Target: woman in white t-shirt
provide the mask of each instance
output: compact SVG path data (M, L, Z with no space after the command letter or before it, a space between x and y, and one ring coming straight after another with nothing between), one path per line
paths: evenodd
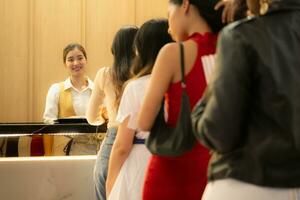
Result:
M120 123L117 136L112 148L111 159L110 157L108 175L106 184L107 196L109 200L140 200L145 170L150 155L144 143L149 133L147 132L141 132L137 130L136 118L139 111L141 102L157 55L161 47L172 40L168 33L168 24L166 20L149 20L142 25L136 36L134 45L137 55L133 67L134 78L128 83L123 93L118 112L117 119Z

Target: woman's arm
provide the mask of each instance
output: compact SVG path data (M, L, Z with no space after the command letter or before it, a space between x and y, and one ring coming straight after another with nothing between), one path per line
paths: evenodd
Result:
M135 130L128 128L127 125L130 117L128 116L119 126L117 135L115 141L113 145L109 162L108 174L106 182L106 193L107 197L108 197L112 189L116 179L120 171L123 164L127 158L131 150L135 133Z
M106 121L105 120L101 121L99 115L101 106L103 103L103 102L105 95L103 90L104 86L103 84L105 76L105 71L107 71L107 69L105 68L101 68L97 73L94 82L94 86L87 108L86 117L89 123L95 125L99 125Z
M153 124L156 116L160 108L163 97L169 86L172 81L173 75L177 66L179 71L179 48L177 43L171 43L164 46L159 53L153 68L148 87L147 88L138 117L137 123L138 125L138 129L145 131L149 131Z

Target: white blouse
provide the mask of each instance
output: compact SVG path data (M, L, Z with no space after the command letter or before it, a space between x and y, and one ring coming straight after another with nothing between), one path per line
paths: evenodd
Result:
M72 84L70 78L67 78L64 82L64 86L65 90L71 88L71 92L73 104L73 106L76 116L81 117L85 117L86 112L88 103L92 90L93 86L93 82L89 79L88 80L88 85L84 90L80 91L75 88ZM50 123L54 120L58 118L58 106L60 87L60 83L55 83L49 88L48 93L46 98L46 102L45 109L43 117L44 121Z
M115 88L112 80L111 73L111 67L101 67L103 68L99 69L96 75L94 82L94 86L92 94L89 102L87 111L86 116L89 123L93 125L99 125L103 123L105 121L100 117L99 116L99 108L104 105L106 108L109 121L107 126L110 127L116 127L120 124L116 121L117 110L116 99Z
M128 83L124 90L119 107L119 108L116 120L120 123L124 121L129 115L130 117L128 123L128 128L135 130L137 130L137 119L139 110L140 110L142 101L145 95L146 88L148 84L150 77L150 75L146 75L132 81ZM136 136L137 137L143 139L147 138L149 134L149 132L139 131L137 131Z

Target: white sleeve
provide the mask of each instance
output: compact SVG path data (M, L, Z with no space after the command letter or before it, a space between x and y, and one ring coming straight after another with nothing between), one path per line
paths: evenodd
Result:
M99 114L99 110L101 105L103 104L105 96L104 90L104 86L103 84L105 76L105 71L106 67L99 69L95 77L93 89L88 103L86 113L86 117L89 123L93 125L100 125L104 123L105 121Z
M128 123L128 128L136 130L137 128L137 116L140 103L136 97L134 85L133 85L129 83L125 88L121 99L117 116L116 121L119 121L117 122L122 123L128 116L130 117Z
M95 80L95 83L98 88L99 89L103 91L104 91L106 80L109 75L110 67L103 67L99 69L96 76L97 76L97 83Z
M59 91L59 84L57 83L55 84L54 84L49 88L48 93L46 98L46 102L45 109L43 117L45 123L54 122L52 121L58 118L58 109Z

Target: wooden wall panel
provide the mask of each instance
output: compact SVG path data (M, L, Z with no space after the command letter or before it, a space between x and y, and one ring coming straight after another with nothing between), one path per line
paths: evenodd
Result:
M0 0L0 25L2 29L0 33L0 40L1 44L0 53L0 122L37 121L41 121L43 113L47 91L52 83L64 80L68 75L62 60L62 50L69 42L77 42L82 44L86 48L88 59L88 67L87 71L90 78L94 79L96 72L100 67L112 65L112 57L110 49L113 38L116 32L121 26L134 24L140 25L145 21L151 18L167 16L167 1L157 0L84 0Z
M94 78L95 74L100 67L107 66L111 66L112 62L112 57L110 48L115 34L120 27L124 25L135 25L135 0L111 0L107 1L103 0L88 0L86 7L87 8L86 15L86 47L88 51L89 59L88 61L89 65L89 75Z
M140 26L143 23L148 20L152 18L167 18L167 12L168 0L136 0L136 24Z
M41 121L44 109L47 91L52 83L63 81L68 75L62 60L63 48L71 42L83 43L84 38L82 35L82 6L83 0L53 0L49 1L41 0L36 0L34 11L34 20L33 24L34 28L34 81L33 94L34 98L33 101L35 106L33 120L36 121Z
M1 29L0 34L1 41L0 56L0 122L17 121L25 121L29 112L28 107L28 59L28 1L26 0L19 1L5 0L0 0L0 25Z

